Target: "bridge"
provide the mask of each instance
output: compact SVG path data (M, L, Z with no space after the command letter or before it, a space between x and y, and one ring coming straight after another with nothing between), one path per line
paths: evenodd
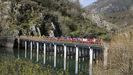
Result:
M46 57L47 53L48 53L54 56L54 60L53 64L55 69L57 66L56 61L57 63L56 57L57 59L57 55L62 55L63 57L64 64L63 68L65 72L66 71L66 67L67 63L66 64L67 58L68 56L74 58L75 60L75 74L78 74L78 67L79 67L78 63L80 59L87 60L89 60L89 67L88 69L89 75L92 75L93 66L93 62L95 62L99 60L102 60L103 56L103 47L101 41L102 40L94 39L89 39L73 38L67 38L63 37L59 38L53 37L48 37L40 36L42 37L22 36L18 36L20 37L16 37L17 41L17 45L18 51L20 48L24 48L25 52L25 58L27 58L27 52L29 49L30 53L30 58L32 61L33 57L33 48L36 49L36 60L38 63L39 59L39 55L41 51L43 54L43 64L45 65L47 61L46 62ZM18 57L19 59L19 54Z

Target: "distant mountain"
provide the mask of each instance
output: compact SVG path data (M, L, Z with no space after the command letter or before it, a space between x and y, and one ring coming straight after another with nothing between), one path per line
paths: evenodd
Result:
M116 12L127 11L129 8L130 10L130 8L133 4L133 0L98 0L97 2L93 3L93 4L86 7L87 10L93 13L112 13Z
M89 14L89 17L91 14L91 19L99 25L99 26L107 28L108 30L117 31L120 29L130 26L132 26L133 24L133 0L99 0L94 3L84 8L86 9L88 14Z

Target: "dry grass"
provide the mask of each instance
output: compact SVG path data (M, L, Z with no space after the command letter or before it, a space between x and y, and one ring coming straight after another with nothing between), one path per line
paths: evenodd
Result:
M94 69L94 75L133 75L133 30L129 30L131 31L127 31L127 32L116 35L113 37L111 43L110 41L110 46L108 60L108 69L105 70L102 65L101 63L101 65L97 65Z

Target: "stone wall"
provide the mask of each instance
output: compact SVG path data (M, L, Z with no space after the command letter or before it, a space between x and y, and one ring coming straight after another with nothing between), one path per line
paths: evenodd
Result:
M14 44L14 38L12 37L0 37L0 47L6 47L13 48Z

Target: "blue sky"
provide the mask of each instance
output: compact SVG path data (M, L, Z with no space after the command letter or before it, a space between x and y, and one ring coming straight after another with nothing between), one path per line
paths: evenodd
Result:
M97 0L80 0L80 3L82 7L84 7L96 1Z

